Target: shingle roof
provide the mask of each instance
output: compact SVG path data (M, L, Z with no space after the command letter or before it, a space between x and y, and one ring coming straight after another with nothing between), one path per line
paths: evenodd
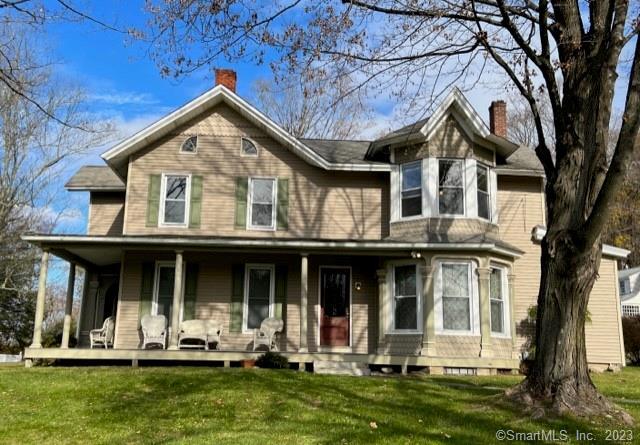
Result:
M622 279L634 274L640 272L640 267L636 267L634 268L621 269L618 271L618 275L619 279Z
M511 155L506 159L506 163L502 164L498 164L498 168L501 168L513 170L530 170L538 172L543 172L544 170L537 156L533 150L526 146L521 146Z
M319 155L326 160L333 163L359 163L368 162L374 164L380 164L377 162L364 160L365 156L371 141L357 140L341 140L311 139L301 138L300 141Z
M475 244L490 243L502 248L521 253L525 253L522 250L504 241L494 237L487 233L473 234L440 233L428 232L423 233L405 234L395 237L387 237L386 240L393 241L402 241L419 243L424 242L437 244L442 243L443 245L448 244Z
M81 191L91 190L98 191L125 191L125 185L122 179L116 175L114 171L109 166L82 166L68 181L65 185L66 189Z
M425 117L427 118L422 119L410 124L400 128L392 131L386 134L378 139L385 139L411 135L419 132L424 125L429 121L429 117Z

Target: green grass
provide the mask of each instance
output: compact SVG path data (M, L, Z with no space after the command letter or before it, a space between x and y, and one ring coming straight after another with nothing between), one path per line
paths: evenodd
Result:
M605 443L604 430L612 426L577 422L567 419L533 420L502 403L497 394L521 379L515 376L475 377L426 376L418 377L369 377L365 378L325 376L286 371L183 367L153 368L23 368L15 366L0 366L0 443L158 444L179 443L202 444L400 444L431 443L474 444L495 443L495 432L501 429L528 432L548 429L591 432L597 440L589 443ZM594 380L601 390L630 412L635 418L640 419L640 369L626 368L622 373L594 375Z

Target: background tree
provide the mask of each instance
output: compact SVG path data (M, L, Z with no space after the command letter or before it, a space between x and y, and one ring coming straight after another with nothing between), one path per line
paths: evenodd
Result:
M10 72L17 83L12 87L0 81L0 348L11 350L22 349L28 339L25 333L32 330L34 287L39 251L19 238L26 232L50 232L64 214L51 205L59 191L49 186L57 182L69 159L104 142L112 130L110 122L98 121L86 111L86 97L81 89L57 77L45 52L42 36L32 28L19 26L12 22L6 22L0 29L0 40L3 44L0 60L0 71ZM21 90L14 91L17 84Z
M622 183L640 126L640 47L637 42L639 3L626 0L604 0L584 2L560 0L435 0L427 2L348 0L342 2L274 1L247 2L230 0L224 2L167 0L161 2L147 1L156 48L155 55L164 74L180 76L223 57L229 60L249 59L258 63L268 61L275 72L311 74L328 66L353 75L359 91L383 92L424 106L450 83L472 86L492 66L500 70L528 104L534 118L537 142L535 150L546 174L547 233L542 242L540 290L538 300L535 365L525 380L508 394L523 403L548 402L555 412L586 416L618 412L598 393L588 374L584 329L588 299L600 265L602 234L616 193ZM607 143L617 81L623 96L623 119L612 157L607 156ZM551 106L555 139L553 156L540 113L538 94L543 94Z

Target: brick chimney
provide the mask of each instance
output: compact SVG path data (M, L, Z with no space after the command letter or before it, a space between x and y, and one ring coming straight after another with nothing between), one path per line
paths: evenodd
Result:
M236 91L237 76L235 71L230 69L215 69L215 85L223 85L230 90L235 93Z
M489 108L490 122L490 132L500 137L507 138L507 123L506 102L500 100L492 102Z

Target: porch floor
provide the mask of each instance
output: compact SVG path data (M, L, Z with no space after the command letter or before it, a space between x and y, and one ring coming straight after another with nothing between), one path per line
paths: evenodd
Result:
M237 361L258 358L264 351L253 352L245 351L164 350L160 349L106 349L72 348L67 349L57 348L27 348L24 355L25 359L109 360L141 360L164 361L209 361L213 362L228 361ZM353 362L374 365L399 365L427 367L431 366L442 367L472 367L498 369L518 369L519 361L514 359L492 358L444 357L370 354L315 352L292 352L282 351L282 355L288 358L291 363L311 363L317 361Z

